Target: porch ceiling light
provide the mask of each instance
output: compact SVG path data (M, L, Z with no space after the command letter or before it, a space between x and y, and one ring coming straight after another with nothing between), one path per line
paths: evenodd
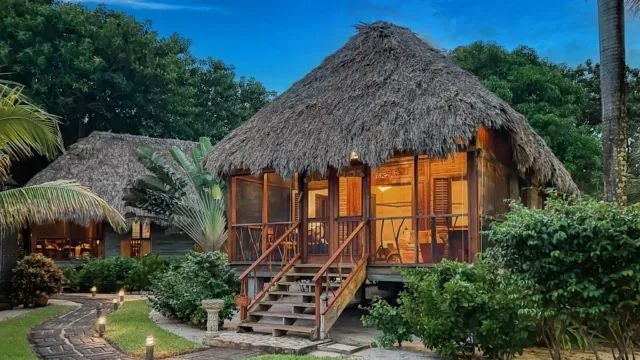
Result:
M391 186L384 186L380 185L382 186L377 186L378 190L382 193L386 192L387 190L391 189Z
M354 150L352 150L350 154L350 161L354 162L359 161L359 157L358 153Z

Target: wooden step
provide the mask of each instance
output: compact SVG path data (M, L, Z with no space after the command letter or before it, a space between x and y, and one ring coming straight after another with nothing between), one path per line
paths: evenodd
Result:
M250 311L249 316L271 317L280 318L304 319L311 320L315 320L315 314L288 313L275 312L265 311Z
M294 302L286 302L276 301L266 300L264 301L260 301L259 304L262 305L281 305L299 307L306 307L311 308L315 307L315 303Z
M297 268L313 268L320 269L325 264L297 264L293 266ZM353 268L354 266L355 265L348 263L350 264L341 264L341 267L346 268ZM335 268L338 267L338 264L333 264L332 263L331 268Z
M301 283L294 281L280 281L276 284L281 285L295 285L308 286L315 287L315 284L313 283ZM337 283L333 282L329 284L331 285L329 286L335 287L339 287L341 283ZM324 286L327 284L324 282L323 281L322 286Z
M285 274L285 276L290 276L309 277L313 277L317 274L314 273L294 272L290 272ZM343 277L345 278L349 276L349 273L344 273L340 274L336 273L329 273L329 277L333 277L334 278L339 277ZM326 274L324 274L322 278L326 278Z
M311 296L311 297L315 296L314 292L298 292L280 291L269 291L268 294L275 295L279 295L298 296Z
M247 328L263 330L273 330L290 331L309 334L313 333L316 329L314 327L293 325L274 324L268 323L245 322L238 325L238 328Z

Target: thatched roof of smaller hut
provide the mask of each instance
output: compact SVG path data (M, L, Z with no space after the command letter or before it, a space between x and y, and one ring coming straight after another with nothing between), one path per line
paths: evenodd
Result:
M139 162L135 153L138 146L146 145L165 154L167 158L171 159L169 152L171 147L176 146L185 152L189 151L197 143L182 140L154 138L143 136L94 131L88 136L71 145L68 149L44 169L31 178L26 185L33 185L60 179L76 180L87 186L122 214L133 214L144 217L149 215L139 209L125 206L122 199L126 185L131 181L146 174L147 170Z
M329 165L339 169L348 165L350 151L355 151L364 163L376 168L395 153L412 153L444 158L456 150L456 145L471 140L479 128L502 129L509 133L515 161L520 174L538 186L556 186L560 191L574 193L579 191L567 171L529 124L527 120L504 101L484 87L474 75L462 69L440 51L432 47L409 29L385 22L357 25L357 33L340 49L328 57L318 66L217 144L206 166L217 174L227 174L236 169L246 169L256 173L269 167L286 176L303 171L325 171Z

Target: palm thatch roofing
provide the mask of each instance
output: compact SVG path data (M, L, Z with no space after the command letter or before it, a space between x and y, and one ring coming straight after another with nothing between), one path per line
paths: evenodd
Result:
M71 145L67 150L44 169L31 178L26 185L34 185L59 179L77 180L87 186L122 214L132 214L138 217L148 217L149 215L139 209L125 206L123 199L124 190L128 183L146 174L147 170L137 161L136 150L139 146L145 145L164 154L170 160L169 148L175 146L186 152L190 150L197 143L182 140L154 138L143 136L94 131L88 136Z
M357 33L343 47L328 57L318 66L217 144L207 162L207 168L222 176L236 169L250 170L253 174L270 167L284 176L303 171L326 171L328 166L339 168L349 165L349 154L354 150L364 163L376 168L395 153L423 154L443 158L453 153L457 144L470 141L481 127L506 130L510 135L515 162L521 175L539 186L553 185L563 192L576 193L578 189L567 171L529 124L525 118L497 96L485 88L475 76L459 67L441 52L428 44L409 29L384 22L356 25Z

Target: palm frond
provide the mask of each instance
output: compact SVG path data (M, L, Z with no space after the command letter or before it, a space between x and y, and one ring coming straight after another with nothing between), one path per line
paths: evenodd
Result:
M215 199L210 196L206 197L202 197L193 194L183 198L179 206L176 207L171 217L171 223L185 233L203 248L204 251L210 251L219 249L227 240L228 234L226 227L226 219L224 215L225 209L225 205L222 199Z
M0 153L0 185L8 180L10 176L9 170L11 163L10 157L8 155Z
M36 154L40 154L48 158L52 158L59 152L63 150L63 145L58 126L58 117L48 113L30 103L23 93L23 87L18 85L11 85L5 82L0 82L0 152L14 158L23 158L32 156Z
M637 13L638 12L640 11L640 0L626 0L625 3L628 9Z
M124 219L120 213L95 194L88 188L74 181L64 180L58 180L37 185L3 191L0 192L0 234L5 234L9 232L21 229L29 224L51 223L57 220L66 219L81 224L88 224L91 220L100 221L107 220L114 230L121 232L126 229Z

